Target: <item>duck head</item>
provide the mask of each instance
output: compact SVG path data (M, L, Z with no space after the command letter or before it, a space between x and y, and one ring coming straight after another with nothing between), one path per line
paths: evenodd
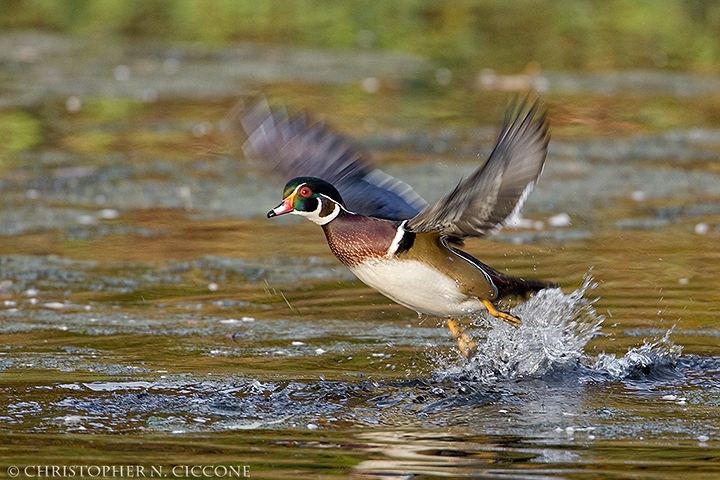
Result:
M293 214L303 216L320 225L324 225L335 219L345 207L342 199L336 188L329 183L321 179L313 177L298 177L289 181L284 188L283 199L279 205L267 213L268 218L286 214Z

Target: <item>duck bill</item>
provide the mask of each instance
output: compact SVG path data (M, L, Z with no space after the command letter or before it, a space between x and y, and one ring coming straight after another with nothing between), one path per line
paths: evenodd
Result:
M278 206L271 210L267 214L267 218L271 218L277 216L286 214L292 212L294 209L292 205L292 198L291 196L284 199Z

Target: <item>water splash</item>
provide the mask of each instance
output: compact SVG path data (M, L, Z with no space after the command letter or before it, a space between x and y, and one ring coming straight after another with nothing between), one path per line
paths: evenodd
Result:
M601 353L593 359L588 357L587 361L592 359L593 363L585 362L593 373L603 375L613 380L630 378L640 380L645 379L652 380L660 377L673 376L678 359L682 352L682 346L674 344L669 338L674 327L665 333L663 337L653 342L645 340L642 346L630 348L624 356L619 358L614 354Z
M594 379L622 379L649 372L655 367L673 368L683 348L669 340L670 331L661 339L655 342L646 342L641 346L629 349L625 356L619 358L615 355L602 353L594 358L586 354L584 348L590 340L600 334L604 316L597 313L593 305L597 299L587 299L587 294L598 286L587 274L583 286L569 294L565 294L559 289L544 290L513 309L512 313L524 321L519 329L485 316L477 318L473 324L485 327L484 335L473 331L479 350L473 360L436 371L436 377L461 377L487 384L502 380L510 380L525 377L541 377L552 372L575 370Z

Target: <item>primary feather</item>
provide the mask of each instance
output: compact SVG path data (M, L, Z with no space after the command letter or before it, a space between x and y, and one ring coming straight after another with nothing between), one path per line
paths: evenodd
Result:
M460 242L467 237L480 237L498 229L507 218L521 207L542 171L546 157L549 138L546 113L538 114L537 102L529 106L525 100L519 106L510 108L495 147L486 163L469 177L459 183L449 194L408 221L406 229L416 233L434 231L439 231L443 237L452 242Z

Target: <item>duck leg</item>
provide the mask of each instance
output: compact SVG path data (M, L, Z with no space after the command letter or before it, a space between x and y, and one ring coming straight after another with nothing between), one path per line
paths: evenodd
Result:
M488 311L493 317L502 319L514 327L518 327L523 323L520 319L508 313L498 310L490 301L481 299L481 301Z
M459 324L457 320L452 319L448 319L447 324L449 329L456 340L460 353L469 360L473 358L477 350L476 344L469 335L465 332L463 327Z

